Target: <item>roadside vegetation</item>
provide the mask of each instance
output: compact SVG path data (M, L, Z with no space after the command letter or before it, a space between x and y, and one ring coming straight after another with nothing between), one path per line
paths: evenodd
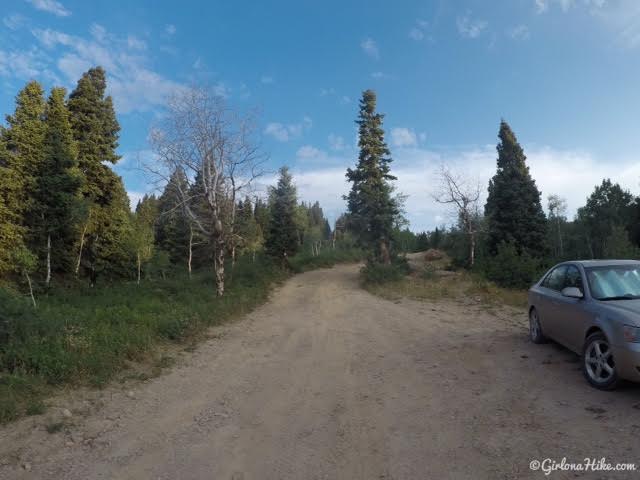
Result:
M208 328L248 312L264 301L273 287L292 273L363 258L348 233L332 229L319 203L300 202L293 179L287 168L281 168L277 184L260 193L253 187L266 156L257 146L253 119L240 114L209 89L196 87L182 91L167 100L166 113L149 134L155 162L144 167L158 192L143 196L132 211L122 179L109 167L120 160L117 150L120 129L111 97L106 94L106 72L98 66L84 73L69 96L63 88L53 88L47 101L42 85L32 80L17 94L15 112L7 117L7 127L0 126L0 423L45 411L47 396L63 386L89 385L99 387L147 362L155 373L171 364L171 357L162 354L164 346L194 344Z
M451 263L451 259L442 252L430 250L426 253L422 252L411 255L410 273L400 272L391 278L378 275L370 279L364 274L364 286L369 292L390 300L405 298L423 301L436 302L441 300L470 302L492 307L507 305L517 308L525 308L527 303L527 290L500 287L480 274L461 268L456 269ZM429 259L429 253L437 252L439 259Z
M199 271L189 278L186 272L165 279L159 278L137 284L133 281L116 283L102 287L62 287L54 289L39 297L38 309L34 309L24 296L0 289L0 366L0 424L21 416L39 414L45 411L46 399L57 387L67 385L86 385L100 387L138 363L160 362L166 364L169 357L161 355L166 346L189 346L198 341L209 327L218 325L249 312L266 300L273 287L295 272L331 266L339 262L357 261L362 257L359 250L340 247L323 250L316 255L301 253L290 259L290 267L280 265L265 255L242 257L235 263L224 297L210 295L214 280L212 271Z

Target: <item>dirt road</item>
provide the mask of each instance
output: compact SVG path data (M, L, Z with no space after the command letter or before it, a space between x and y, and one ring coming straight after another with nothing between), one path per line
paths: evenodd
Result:
M405 300L395 303L375 297L358 288L356 266L342 266L295 276L275 292L271 301L243 320L217 330L218 334L192 353L186 354L169 373L133 387L115 386L101 392L87 392L74 396L68 430L48 434L43 425L61 412L54 408L44 416L25 419L0 431L0 478L129 479L468 479L546 478L542 472L529 471L530 460L548 458L581 462L585 457L604 458L611 462L635 462L640 467L640 388L631 386L609 394L593 390L582 380L576 356L554 345L535 346L527 341L525 312L509 309L491 310L471 302L421 303ZM640 478L640 474L592 473L581 478ZM547 478L576 478L572 472L556 472Z

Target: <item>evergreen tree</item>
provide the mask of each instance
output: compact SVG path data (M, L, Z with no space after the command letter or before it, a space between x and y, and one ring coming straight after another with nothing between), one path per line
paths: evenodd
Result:
M122 248L126 241L130 226L128 202L122 181L105 163L115 164L120 158L117 154L119 126L115 114L111 97L105 96L106 84L105 71L100 67L95 67L83 74L76 87L69 97L68 106L74 138L77 143L79 168L82 176L82 193L88 204L88 212L81 229L76 267L76 274L82 264L90 272L93 282L98 272L126 275L129 261Z
M44 159L44 150L45 128L44 118L46 106L43 89L37 81L31 81L19 92L16 98L16 109L14 114L7 117L8 128L5 132L5 158L2 163L6 166L8 177L5 182L12 184L6 186L5 193L8 201L7 208L12 210L11 217L17 228L10 229L15 233L21 231L27 246L31 249L36 240L30 235L35 231L37 216L37 206L35 202L35 195L37 187L37 177Z
M269 220L270 216L269 207L262 199L256 198L254 209L254 217L259 226L263 232L267 232L268 228Z
M184 171L176 170L171 176L158 201L159 214L155 234L158 247L168 253L171 262L178 265L188 265L190 235L193 233L182 207L180 191L189 187Z
M279 171L279 179L276 187L270 189L270 218L265 247L268 254L283 261L289 256L294 255L297 251L299 246L296 220L297 202L297 193L292 181L292 177L287 167L282 167Z
M631 222L633 207L633 196L618 184L612 183L610 179L604 179L601 185L595 187L594 192L588 197L586 205L578 210L577 220L583 224L587 234L587 238L592 258L599 258L606 255L605 247L608 239L613 233L614 227L619 226L632 230Z
M255 257L256 253L263 243L263 238L262 231L254 216L252 201L247 197L244 202L239 202L237 217L238 215L238 227L237 232L241 239L241 249L242 253L247 253Z
M76 224L79 215L80 203L79 193L81 185L81 180L77 162L77 152L70 125L68 111L65 104L65 88L53 88L49 97L46 118L46 132L44 145L44 160L37 176L35 200L38 212L38 224L37 234L39 246L38 251L42 254L46 268L45 283L49 284L51 277L51 271L68 272L72 270L73 257L70 253L73 248L77 231Z
M391 261L390 242L394 226L400 212L398 202L392 196L393 188L390 182L396 178L390 174L390 152L384 140L384 132L382 127L383 115L376 112L376 94L370 90L366 90L361 98L359 117L356 122L359 126L359 160L355 170L348 169L346 177L352 184L351 190L347 197L350 221L362 244L372 249L374 260L388 265Z
M489 183L487 203L485 207L488 229L488 249L491 254L496 254L501 243L513 243L519 254L525 252L535 258L543 257L546 252L546 219L540 201L540 192L530 174L524 153L509 125L503 120L500 126L499 136L500 142L497 146L498 157L497 162L497 172Z
M24 229L21 224L21 214L22 210L21 195L22 177L16 169L15 158L7 149L7 140L8 132L0 126L0 280L14 270L13 263L13 250L23 248Z

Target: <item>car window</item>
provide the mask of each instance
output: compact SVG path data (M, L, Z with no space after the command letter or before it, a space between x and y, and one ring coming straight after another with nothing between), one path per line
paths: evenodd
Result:
M563 288L570 287L577 287L581 292L585 291L583 289L582 277L578 268L572 265L567 267L564 286Z
M565 281L565 274L568 266L563 265L558 267L551 271L543 281L542 286L550 289L559 291L563 288Z

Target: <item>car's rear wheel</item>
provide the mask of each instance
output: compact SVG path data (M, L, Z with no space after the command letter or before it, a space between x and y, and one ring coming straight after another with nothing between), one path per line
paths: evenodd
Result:
M619 381L617 374L612 350L609 342L605 335L600 332L596 332L587 338L584 346L582 358L583 370L585 377L590 384L596 388L603 390L612 390L618 385Z
M548 340L543 334L537 310L534 308L532 308L529 313L529 325L530 329L529 331L530 337L532 342L538 344L544 343Z

